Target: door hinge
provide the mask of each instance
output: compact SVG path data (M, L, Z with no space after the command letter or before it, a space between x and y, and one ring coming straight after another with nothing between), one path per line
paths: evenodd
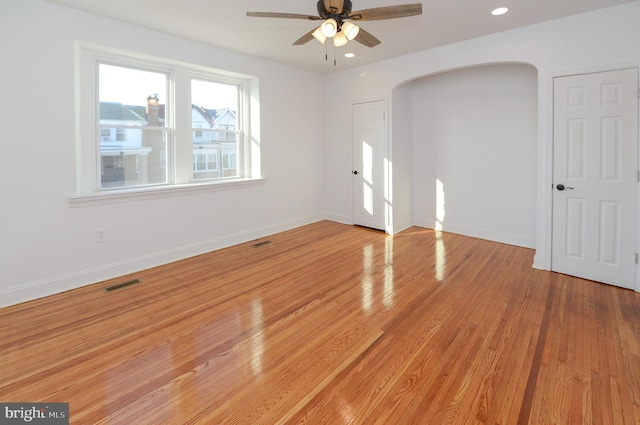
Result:
M637 170L637 182L640 182L640 170Z
M637 266L639 259L639 255L637 252L635 255L635 263Z

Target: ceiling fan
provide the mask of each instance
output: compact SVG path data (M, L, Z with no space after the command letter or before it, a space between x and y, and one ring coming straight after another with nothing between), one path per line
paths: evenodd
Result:
M318 16L288 13L260 12L247 12L247 16L256 17L302 19L317 21L323 21L320 26L307 33L293 43L293 45L302 45L315 38L324 44L327 38L332 38L335 46L342 46L351 40L357 41L368 47L374 47L382 42L374 36L350 21L368 21L390 19L422 15L422 3L399 5L373 8L352 12L352 0L318 0L317 5Z

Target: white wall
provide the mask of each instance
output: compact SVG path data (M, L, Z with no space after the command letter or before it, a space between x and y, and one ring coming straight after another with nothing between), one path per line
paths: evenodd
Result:
M0 231L0 306L21 302L266 235L324 218L323 166L324 144L323 108L309 99L324 98L322 76L73 10L41 0L4 1L0 18L0 61L2 140ZM74 93L74 44L76 40L257 76L260 80L262 165L265 182L248 187L173 197L72 208L69 201L76 187ZM108 240L104 243L95 243L97 228L108 229Z
M501 64L460 69L419 79L409 83L413 93L413 218L416 225L527 247L535 247L536 166L537 120L537 72L531 65Z
M412 157L413 153L413 135L414 117L412 105L413 88L409 83L395 89L392 96L390 117L393 117L390 127L391 151L391 175L392 199L391 206L393 226L390 233L396 233L409 227L414 224L412 207L414 195L412 179L413 167Z
M535 216L536 220L535 240L536 254L533 265L542 268L550 268L551 215L552 105L552 84L554 76L640 66L640 54L637 43L640 36L640 1L628 4L521 28L396 58L327 76L326 82L334 91L342 94L326 112L326 121L334 124L327 129L325 162L328 166L325 173L327 200L327 216L351 219L349 196L349 174L340 171L349 167L344 158L349 158L347 150L350 145L350 124L339 118L347 114L349 105L364 99L392 97L394 88L421 77L478 65L505 63L523 63L532 65L538 72L538 100L536 194ZM395 161L394 168L409 166ZM391 115L391 127L397 111Z

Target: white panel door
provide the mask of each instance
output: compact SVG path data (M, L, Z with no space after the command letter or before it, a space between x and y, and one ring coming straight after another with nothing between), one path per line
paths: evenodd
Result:
M381 230L385 230L384 169L385 154L387 142L386 137L385 106L384 100L352 105L352 125L353 161L352 176L353 180L354 224Z
M636 199L638 164L638 69L624 70L554 78L554 166L552 270L571 275L627 288L635 287L636 217L637 212Z

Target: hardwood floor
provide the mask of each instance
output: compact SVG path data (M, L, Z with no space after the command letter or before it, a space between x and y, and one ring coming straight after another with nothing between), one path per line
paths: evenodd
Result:
M0 402L70 402L71 424L586 424L640 424L640 293L531 268L532 250L414 227L393 237L376 231L329 222L321 222L261 239L272 241L259 247L244 244L43 299L0 310ZM138 278L142 283L105 294L101 288Z

